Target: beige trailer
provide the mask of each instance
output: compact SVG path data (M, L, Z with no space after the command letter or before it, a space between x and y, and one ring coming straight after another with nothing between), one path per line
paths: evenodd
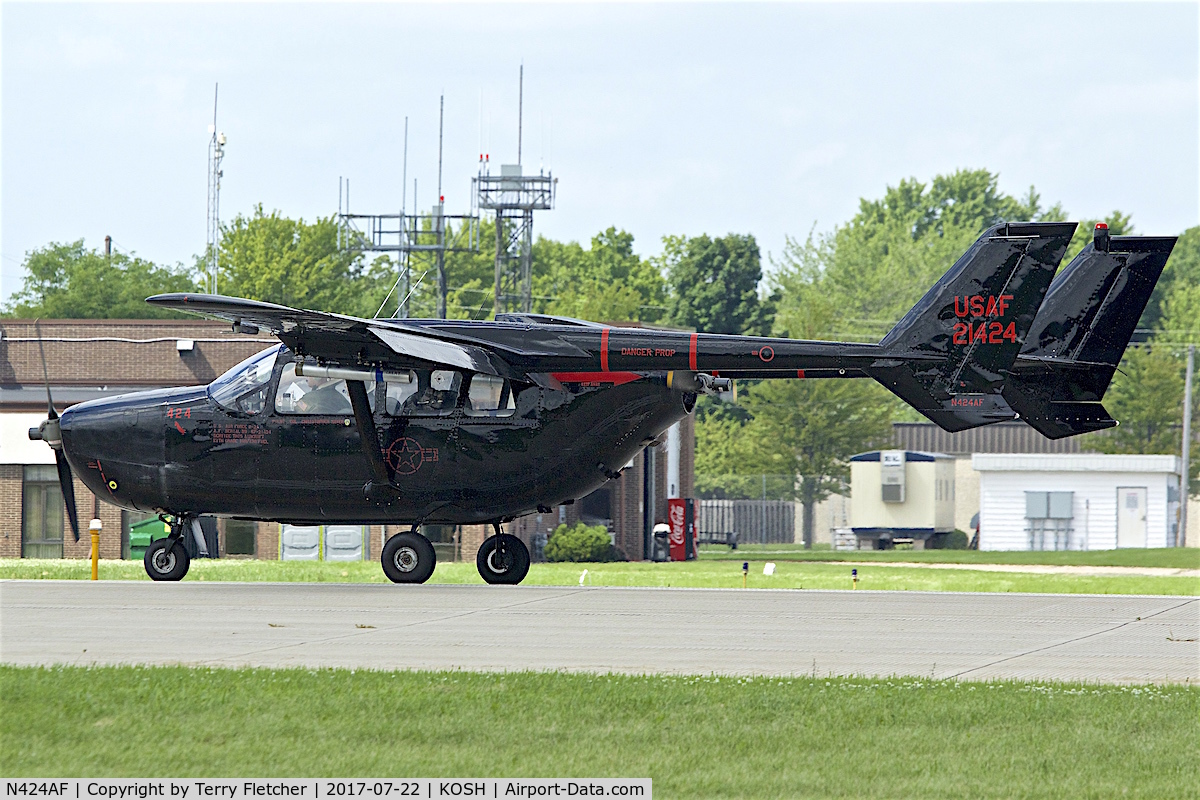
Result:
M944 454L897 450L885 450L860 454L851 458L851 508L850 521L859 549L888 549L898 541L911 541L915 549L923 549L933 536L954 532L955 463L953 457Z

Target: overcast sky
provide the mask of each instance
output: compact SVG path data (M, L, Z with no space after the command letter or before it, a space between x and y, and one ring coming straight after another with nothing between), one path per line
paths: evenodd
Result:
M401 204L403 118L409 116L408 205L416 177L421 208L436 195L438 96L446 94L443 193L449 214L467 209L481 145L495 164L517 159L517 67L525 65L524 163L527 170L544 166L560 178L557 208L536 217L535 233L585 242L610 224L633 232L640 254L656 254L663 234L753 233L766 255L780 253L787 237L828 230L854 215L860 197L874 198L901 179L977 167L999 172L1001 189L1018 195L1034 184L1048 204L1060 200L1075 219L1124 210L1143 234L1174 234L1200 221L1200 20L1196 3L777 4L553 5L21 4L0 5L2 68L0 144L0 294L19 288L24 253L52 242L82 239L99 248L109 233L119 248L162 263L190 262L205 242L206 163L214 84L220 82L218 126L228 137L221 199L222 219L251 212L255 203L307 220L337 212L339 175L350 177L354 212L394 212Z

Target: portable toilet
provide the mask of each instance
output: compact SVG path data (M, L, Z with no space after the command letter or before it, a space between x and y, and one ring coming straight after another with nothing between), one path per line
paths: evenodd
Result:
M923 549L934 535L954 532L955 463L952 457L944 454L898 450L883 450L856 455L851 458L851 527L859 548L884 549L892 547L897 540L911 540L915 549Z
M320 526L302 526L283 524L281 528L280 537L280 560L320 560Z
M324 549L323 558L327 561L359 561L364 560L364 548L365 534L363 526L355 525L331 525L325 526L323 535Z

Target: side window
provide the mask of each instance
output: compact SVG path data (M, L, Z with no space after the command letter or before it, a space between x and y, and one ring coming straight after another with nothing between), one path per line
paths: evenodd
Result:
M457 405L462 384L462 376L459 372L451 370L415 370L416 384L400 384L388 391L388 412L395 415L449 415L454 411ZM395 411L392 407L393 396L397 401Z
M471 379L465 411L469 416L503 417L512 415L516 411L515 401L509 382L502 378L474 373Z
M391 416L400 416L406 412L405 407L407 402L410 406L406 411L411 412L411 407L410 398L414 398L418 389L418 383L416 375L413 371L407 371L407 381L385 381L385 412Z
M283 368L275 397L275 412L283 414L308 415L353 415L353 410L345 380L308 376L296 376L295 362L288 362ZM366 382L366 391L373 411L375 394L374 381Z

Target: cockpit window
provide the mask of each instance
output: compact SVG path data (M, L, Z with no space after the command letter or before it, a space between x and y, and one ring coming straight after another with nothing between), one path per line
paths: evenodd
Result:
M267 397L267 392L280 346L276 345L241 362L211 383L208 390L210 396L216 404L231 411L249 414L258 414L265 408Z

